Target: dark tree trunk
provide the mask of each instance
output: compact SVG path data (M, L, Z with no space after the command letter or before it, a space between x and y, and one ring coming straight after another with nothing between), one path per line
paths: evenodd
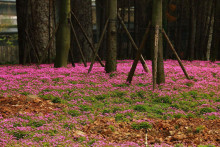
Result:
M220 24L220 1L218 0L216 0L215 7L215 15L214 22L213 37L212 41L211 54L211 61L217 61L215 60L219 59L219 55L217 54L220 54L220 50L219 52L220 46L220 26L219 28Z
M192 0L190 4L190 14L191 12L190 18L190 22L189 29L190 27L189 31L190 30L188 47L188 58L190 61L194 60L195 48L195 44L196 28L196 22L195 7L195 2L196 1Z
M117 31L116 27L117 15L117 0L109 0L109 18L110 19L109 24L108 31L107 50L107 58L106 62L105 71L108 73L113 72L117 70Z
M106 0L96 0L96 20L97 32L96 36L97 40L96 42L98 42L99 39L102 31L103 29L108 16L107 17L107 13L108 1ZM103 41L103 43L101 45L99 52L100 57L104 60L106 59L106 56L105 56L107 48L106 47L106 34Z
M25 58L24 60L26 51L28 48L27 38L26 35L25 30L27 29L28 15L28 1L30 0L16 0L17 17L18 36L19 52L19 64L25 64Z
M135 0L135 23L135 41L138 47L140 44L141 40L143 36L147 26L151 20L152 16L151 14L152 10L152 0ZM143 56L148 59L151 59L151 53L150 44L148 43L147 42L143 51Z
M48 49L48 51L45 51L46 48L50 39L52 33L54 29L54 9L53 5L54 1L52 0L42 1L44 0L17 0L16 3L17 10L18 24L19 47L19 62L24 65L29 57L31 58L28 60L34 63L39 62L40 58L44 56L51 58L54 58L55 52L55 50L54 41ZM49 56L45 56L49 54L47 53L51 54ZM44 62L46 61L45 59Z
M92 13L92 7L91 0L71 0L71 5L72 11L73 11L80 22L82 26L85 30L90 40L93 42L93 30ZM87 62L90 61L91 61L92 56L92 52L88 43L83 35L83 34L80 28L76 25L74 25L76 32L77 35L80 42L81 48L82 46L83 53L85 57ZM82 61L79 50L75 44L77 43L70 43L72 44L71 47L73 48L74 52L74 57L76 62L78 62ZM72 18L73 22L75 22L74 18L73 20Z
M59 24L56 39L56 57L54 67L58 68L61 67L66 67L68 62L68 57L70 46L70 26L69 22L70 18L70 0L62 0L60 5L59 18Z
M153 75L153 89L155 89L155 85L156 83L158 84L165 83L164 67L163 62L163 46L162 33L161 28L162 30L162 0L155 0L153 1L152 20L152 27L154 28L154 32L152 33L153 37L151 45L152 45L153 57L152 63Z

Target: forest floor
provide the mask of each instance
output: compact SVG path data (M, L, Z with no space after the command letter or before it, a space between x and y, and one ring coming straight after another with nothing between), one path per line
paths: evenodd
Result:
M157 144L165 143L172 146L178 144L196 145L207 144L208 141L211 144L220 144L220 119L208 120L203 119L199 118L177 118L170 120L154 119L150 119L153 125L152 128L148 129L147 136L148 134L148 144L152 145ZM106 118L97 117L94 122L87 125L81 130L75 130L73 136L76 138L80 138L86 134L90 137L97 136L103 137L106 141L114 143L135 142L141 144L145 139L146 133L146 129L137 130L131 127L130 123L126 122L119 122L115 121L115 118L111 118L105 117ZM15 116L19 114L30 113L36 113L42 115L52 112L57 108L68 107L64 105L54 103L49 100L45 100L33 95L28 96L22 96L4 97L0 97L0 114L5 118ZM114 128L110 128L108 124L114 125ZM150 120L146 118L146 120Z
M147 141L149 146L208 146L220 146L220 66L214 63L201 61L189 62L185 61L186 68L193 80L186 80L176 61L165 61L166 79L166 84L158 86L157 90L152 93L151 75L143 72L141 65L138 66L132 85L128 86L125 82L126 77L130 67L131 61L119 61L118 68L118 72L111 74L105 74L102 68L97 63L92 74L86 74L87 69L84 69L80 63L76 68L67 67L69 68L54 69L51 65L44 65L39 69L34 66L19 66L15 65L9 66L0 66L0 108L0 146L108 146L121 146L125 147L130 146L145 146L145 138L147 130Z

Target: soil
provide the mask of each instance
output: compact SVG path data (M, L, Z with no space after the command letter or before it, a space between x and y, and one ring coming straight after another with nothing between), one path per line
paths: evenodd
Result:
M180 119L167 120L151 119L147 119L154 123L153 124L152 128L147 130L148 144L152 144L159 143L159 144L164 143L171 145L177 144L179 143L187 145L187 146L192 145L210 144L218 146L220 145L220 119L211 120L207 120L199 118L178 118ZM146 132L147 131L143 129L139 130L135 130L131 127L131 123L125 122L116 122L114 118L96 118L94 122L85 126L82 130L77 130L73 131L73 136L77 138L84 134L85 134L92 138L98 136L105 139L107 143L108 142L116 143L131 142L135 142L141 144L145 141ZM67 107L61 104L52 103L51 101L43 99L33 95L27 96L20 96L4 97L0 97L0 114L3 118L12 117L16 116L17 114L30 113L46 114L54 111L55 109L65 107Z

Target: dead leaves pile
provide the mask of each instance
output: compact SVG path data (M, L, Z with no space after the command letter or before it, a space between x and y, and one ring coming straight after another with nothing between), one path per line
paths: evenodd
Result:
M51 112L55 110L54 109L63 107L63 105L61 104L56 104L51 102L51 101L40 98L38 96L32 95L25 96L17 95L18 96L4 97L0 97L0 113L3 118L5 118L15 116L19 114L30 113L43 114L41 115L46 114Z
M159 143L157 144L165 143L170 145L174 145L179 143L187 145L187 146L192 145L201 145L210 144L219 146L220 142L220 120L206 120L198 118L179 118L181 119L165 120L154 120L153 127L150 129L148 129L148 144L152 144ZM97 118L94 122L84 127L81 131L91 138L101 138L105 140L110 143L117 143L134 142L140 144L138 145L143 145L145 141L145 130L135 130L131 127L131 123L125 122L116 122L114 118Z

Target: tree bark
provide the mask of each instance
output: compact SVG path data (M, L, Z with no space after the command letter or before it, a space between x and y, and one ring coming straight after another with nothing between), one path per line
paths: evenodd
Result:
M110 18L108 30L107 51L107 58L106 62L105 71L108 73L116 71L117 67L117 31L116 27L117 15L117 0L109 0L109 20Z
M16 0L17 19L18 35L19 52L19 64L25 64L25 59L24 59L26 55L25 54L25 53L28 48L27 40L25 32L25 29L27 29L28 15L28 0Z
M28 60L30 60L34 63L38 62L40 57L45 56L43 53L46 48L52 34L54 27L54 11L53 6L54 0L49 0L45 1L41 0L17 0L16 2L17 14L18 29L19 45L19 63L21 64L25 64L27 60L28 57L32 58ZM52 43L49 50L51 52L47 52L47 54L51 54L48 57L53 58L55 54L55 47L54 43ZM45 63L46 59L44 62Z
M61 2L60 9L59 20L59 24L56 39L56 56L55 63L54 67L58 68L59 67L66 67L67 65L69 49L70 49L70 26L69 22L70 18L70 0L62 0Z
M146 26L148 25L151 20L152 16L152 0L135 0L135 11L134 18L135 16L134 22L135 32L134 36L135 35L134 39L136 44L139 46L141 42L140 38L143 38L145 30L146 30ZM150 44L146 44L146 46L145 46L142 54L144 58L149 59L151 59L151 49ZM134 54L135 56L135 52L134 50Z
M92 5L91 0L71 0L72 11L73 11L84 29L87 35L92 42L93 39L93 31L92 12ZM84 56L85 56L86 62L91 61L93 55L91 50L89 49L90 47L83 34L80 28L75 25L74 25L76 32L76 33L78 36L79 41L80 45L82 48ZM80 52L75 43L70 43L72 44L71 47L73 48L74 52L74 57L76 62L81 62L82 60L80 54ZM75 20L76 19L72 19L73 24ZM73 34L70 35L73 36Z
M155 27L154 37L152 45L153 45L154 54L156 54L158 49L158 57L157 61L156 59L153 60L153 69L156 68L157 68L156 73L156 83L158 84L165 83L164 67L163 60L163 48L162 31L162 0L154 0L153 3L152 20L152 25L154 29ZM154 55L154 59L155 58L157 57ZM155 67L155 64L157 64L157 66ZM155 71L153 72L155 75ZM157 63L154 63L155 62Z
M189 59L190 61L194 60L195 46L196 29L196 23L195 8L195 4L194 0L192 0L190 4L190 13L191 11L190 20L190 26L189 24L190 30L188 47Z
M218 0L216 0L215 9L214 27L213 32L212 46L211 49L211 61L213 61L213 62L217 60L219 52L220 44L220 26L219 28L220 24L220 1Z

